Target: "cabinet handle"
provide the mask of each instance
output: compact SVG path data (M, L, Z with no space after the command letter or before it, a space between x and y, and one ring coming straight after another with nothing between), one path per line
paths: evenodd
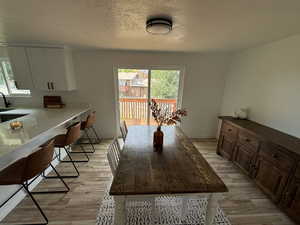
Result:
M251 140L247 138L245 140L246 142L250 142Z
M289 202L290 194L288 191L284 194L283 199L286 204Z
M228 129L228 132L232 131L232 129Z
M54 86L53 82L51 82L51 86L52 90L54 90Z
M272 153L272 157L276 159L278 158L278 156L275 152L273 155Z
M15 85L15 86L18 90L19 88L17 81L14 81Z
M255 163L252 164L253 176L256 176L257 174L258 168L255 164Z
M50 90L50 84L51 83L47 82L48 90Z

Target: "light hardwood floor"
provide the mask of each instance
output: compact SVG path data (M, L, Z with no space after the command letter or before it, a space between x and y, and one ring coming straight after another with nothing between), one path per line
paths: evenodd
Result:
M72 190L66 194L57 194L35 195L36 198L48 217L51 225L95 225L98 208L107 185L111 178L111 172L106 157L106 151L110 141L105 141L97 146L96 153L90 155L91 159L89 163L78 163L81 174L79 178L71 179L66 180ZM216 141L212 139L193 140L194 144L213 167L228 187L230 191L223 195L220 205L230 220L233 225L290 225L294 224L255 186L253 182L240 172L232 163L225 160L215 153L216 147ZM17 222L39 222L40 217L29 197L23 200L19 206L10 213L1 224L17 224ZM60 183L56 180L45 180L35 189L42 190L48 189L59 186L62 187ZM61 164L57 167L61 173L65 173L71 168L69 164Z

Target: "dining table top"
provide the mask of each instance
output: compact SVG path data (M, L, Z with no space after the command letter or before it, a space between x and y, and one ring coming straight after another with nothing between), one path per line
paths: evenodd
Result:
M211 193L228 192L227 187L199 151L195 147L191 141L184 133L180 127L176 126L163 126L162 130L164 134L163 152L158 152L154 151L153 144L153 134L156 129L156 126L129 126L127 136L121 154L120 161L109 192L112 195L129 195L166 194L203 193Z

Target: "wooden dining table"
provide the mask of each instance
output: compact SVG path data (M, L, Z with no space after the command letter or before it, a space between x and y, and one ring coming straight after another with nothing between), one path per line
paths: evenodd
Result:
M164 134L163 152L158 152L154 151L153 144L153 134L156 128L155 126L129 126L128 133L122 150L119 164L110 189L109 194L113 196L115 204L115 214L114 225L124 225L126 220L125 215L125 203L127 198L131 197L142 198L146 197L165 196L183 197L184 200L192 196L203 197L204 194L208 199L205 222L208 225L212 224L217 211L218 194L224 192L228 191L227 187L205 159L183 132L181 128L177 126L166 126L161 128ZM185 213L187 201L183 201L183 217Z

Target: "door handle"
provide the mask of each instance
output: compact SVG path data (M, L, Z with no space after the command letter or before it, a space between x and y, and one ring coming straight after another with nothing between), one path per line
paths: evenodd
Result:
M53 82L51 82L51 86L52 90L54 90L54 86Z
M48 90L50 90L50 84L51 83L47 82Z

